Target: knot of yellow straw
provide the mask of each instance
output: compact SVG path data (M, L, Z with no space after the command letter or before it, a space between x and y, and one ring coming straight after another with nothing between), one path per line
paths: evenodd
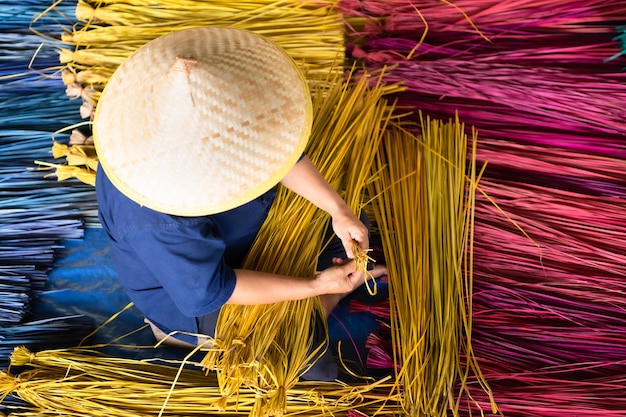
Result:
M377 284L373 276L368 270L368 263L374 260L367 253L371 250L366 250L360 247L357 241L352 241L352 247L353 257L355 264L355 269L363 274L365 285L370 295L377 295Z
M85 1L79 1L76 6L75 13L77 20L85 22L95 18L97 9L93 7Z
M5 371L0 371L0 402L4 400L4 399L18 388L20 382L17 378Z
M23 366L28 365L34 363L36 358L36 354L29 351L25 346L19 346L14 349L10 359L11 365L16 366Z

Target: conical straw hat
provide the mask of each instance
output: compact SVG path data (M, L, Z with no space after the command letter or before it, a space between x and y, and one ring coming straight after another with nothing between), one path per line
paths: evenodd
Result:
M257 197L276 185L295 164L303 152L311 131L312 111L311 100L305 79L292 60L279 47L258 35L239 29L214 27L183 30L155 39L139 49L118 68L106 86L98 103L94 121L94 138L99 159L106 174L120 191L141 205L166 213L183 216L207 215L232 209Z

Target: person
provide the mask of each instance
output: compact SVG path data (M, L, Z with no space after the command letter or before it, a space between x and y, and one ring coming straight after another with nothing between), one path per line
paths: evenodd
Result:
M311 131L312 107L306 81L291 59L277 46L252 32L229 28L198 28L174 32L151 41L128 58L113 74L99 101L93 123L95 144L100 163L95 181L100 221L110 240L111 255L121 283L136 307L144 314L157 339L167 338L177 346L194 346L201 342L196 335L213 336L220 308L226 304L262 304L320 296L327 314L345 294L350 293L364 281L351 258L353 240L366 250L369 246L368 227L356 216L303 153ZM308 279L241 269L242 262L265 219L275 197L278 182L329 214L339 247L325 253L320 271ZM336 371L332 371L310 372L309 379L335 379ZM381 275L380 267L373 273Z

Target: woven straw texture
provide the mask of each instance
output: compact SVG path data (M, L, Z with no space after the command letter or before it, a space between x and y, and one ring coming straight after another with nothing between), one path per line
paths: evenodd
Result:
M94 121L94 138L102 167L115 185L127 196L140 204L161 212L184 216L206 215L229 210L253 199L277 184L296 162L303 151L310 133L312 114L309 92L304 78L293 62L278 46L251 32L229 28L197 28L177 32L158 38L141 48L119 67L107 85L99 102Z

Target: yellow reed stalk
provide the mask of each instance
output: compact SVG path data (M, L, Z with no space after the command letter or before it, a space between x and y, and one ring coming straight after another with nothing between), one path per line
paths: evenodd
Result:
M377 155L374 173L375 179L369 187L386 257L389 281L392 332L397 382L404 395L403 407L406 414L412 416L442 417L451 414L457 416L460 399L469 400L466 383L470 370L479 378L488 392L488 386L482 377L471 348L471 254L473 219L473 195L477 181L474 157L469 157L469 168L466 164L467 140L463 125L457 119L446 123L424 117L422 121L422 137L418 138L399 128L389 130ZM461 355L467 358L466 363L461 363Z
M376 220L379 226L386 259L389 282L392 334L394 349L394 364L396 368L403 366L396 376L401 389L406 390L404 400L405 411L410 414L421 398L427 398L430 393L425 390L424 383L426 370L427 352L425 340L428 329L428 307L431 302L428 275L427 235L424 231L428 214L426 199L422 198L424 186L420 145L416 139L398 129L387 132L380 151L376 156L375 179L370 186L370 192L374 197L372 201Z
M192 21L202 19L202 13L206 11L206 5L198 1L163 2L164 1L138 2L129 1L112 3L108 5L92 5L84 1L79 1L76 8L76 18L80 21L87 22L89 21L114 25L131 25L155 22L169 22L174 20L185 21ZM310 14L319 16L323 14L323 6L328 6L332 2L319 2L307 4L307 2L277 1L268 1L244 2L211 1L211 19L218 21L226 21L236 15L236 20L241 21L248 19L253 19L261 15L268 20L283 17L282 7L286 5L298 8ZM137 14L139 10L143 14Z
M49 415L108 417L142 417L162 415L177 416L236 416L253 414L258 397L257 392L243 388L236 397L223 398L219 392L213 375L206 376L199 368L192 369L188 366L180 371L175 367L156 364L146 361L109 357L84 348L51 350L33 353L23 348L17 348L11 358L11 366L26 366L27 370L15 376L7 372L0 372L0 398L13 394L38 408L24 415ZM368 415L384 404L391 410L398 404L399 396L389 396L390 385L386 380L368 385L349 386L338 383L329 383L319 386L315 383L299 383L286 392L288 414L305 416L320 415L320 410L333 413L344 412L356 405ZM175 390L170 389L176 379ZM23 415L17 411L11 415Z
M85 166L94 171L96 171L98 166L98 160L96 154L95 147L92 145L78 145L68 146L54 140L52 151L54 158L66 158L68 165L73 166Z
M90 169L78 166L73 166L58 164L54 164L43 161L36 160L35 163L44 167L55 168L55 173L50 175L56 175L58 181L66 180L71 178L75 178L89 185L95 186L95 182L96 172Z
M170 32L189 28L209 26L228 26L250 30L265 36L279 45L300 65L305 72L325 74L332 68L339 70L333 63L343 60L345 49L343 39L343 23L339 14L334 11L332 2L317 2L311 3L294 0L283 1L269 0L259 0L252 2L234 2L220 1L210 2L189 0L178 2L151 1L147 2L125 1L115 2L105 5L100 2L91 4L84 1L78 2L76 14L79 20L85 21L84 26L75 28L72 32L62 35L62 41L75 46L74 50L64 48L60 49L60 60L70 69L97 67L109 68L111 73L135 50L147 42ZM101 79L92 80L87 77L81 77L85 84L104 84Z
M110 48L101 48L79 49L73 50L65 48L60 48L59 55L59 59L62 64L66 64L74 62L94 66L106 65L116 67L123 63L132 52L137 49L131 46L124 47L124 45L120 45L114 49Z
M354 241L352 245L352 251L354 255L355 269L362 273L366 287L370 295L376 295L377 291L377 284L373 276L369 273L367 268L369 262L374 260L368 255L368 250L361 248L358 242Z
M319 347L311 346L312 322L320 307L317 298L269 305L247 306L226 305L222 308L217 325L215 350L208 352L203 363L209 369L216 367L222 395L233 396L244 386L253 389L259 394L254 413L261 415L280 415L285 412L287 391L295 384L306 363L321 353ZM354 178L366 178L375 152L382 137L381 133L391 114L392 108L381 97L391 88L369 87L365 77L353 85L343 84L336 78L326 82L327 87L314 92L314 121L312 135L307 153L323 175L336 189L343 190L352 209L358 211L362 205L364 183L358 183ZM328 225L328 216L303 199L281 187L275 202L245 262L245 268L297 276L310 277L314 275L318 256L322 247L322 238Z
M112 75L113 73L113 69L101 68L93 68L87 69L87 68L77 71L80 67L73 64L66 69L62 71L62 80L65 85L68 85L72 83L78 83L82 85L89 85L87 86L100 85L98 91L102 90L102 85L106 84Z

